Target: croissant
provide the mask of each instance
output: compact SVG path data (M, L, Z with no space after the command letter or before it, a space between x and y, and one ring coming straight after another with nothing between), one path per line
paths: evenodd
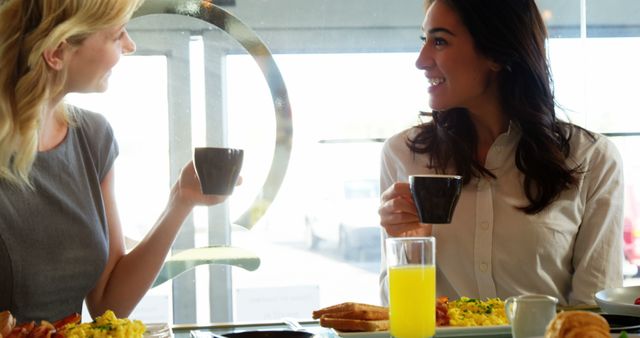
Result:
M7 337L13 328L16 324L16 320L9 311L4 311L0 312L0 337Z
M565 311L557 314L547 327L544 338L610 338L610 327L605 318L594 312L582 311Z

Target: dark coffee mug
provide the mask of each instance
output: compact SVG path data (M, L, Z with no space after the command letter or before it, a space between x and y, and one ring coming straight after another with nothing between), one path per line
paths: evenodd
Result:
M463 186L462 176L454 175L411 175L409 178L410 188L419 217L421 223L432 224L446 224L450 223Z
M233 191L242 166L243 158L243 149L206 147L199 147L194 149L194 163L197 175L198 176L203 194L230 195Z

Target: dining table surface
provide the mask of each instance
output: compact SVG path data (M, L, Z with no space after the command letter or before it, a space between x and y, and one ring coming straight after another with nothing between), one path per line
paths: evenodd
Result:
M294 330L284 321L268 321L270 322L247 323L223 323L199 325L183 324L176 324L172 326L173 337L178 338L212 338L231 333L235 333L249 331L280 331L278 330L290 331ZM481 337L504 338L512 338L510 326L506 325L504 326L465 328L437 328L435 338ZM342 333L329 328L320 327L318 320L309 320L307 321L299 321L302 330L308 332L313 333L313 337L320 338L383 338L390 337L388 331L380 332L364 332ZM626 333L629 338L640 338L640 330L635 330ZM611 338L618 338L620 333L611 333ZM277 333L268 337L278 337Z
M284 322L263 322L259 323L229 323L198 325L176 324L172 326L173 338L214 338L225 334L249 331L276 331L280 330L289 331L293 330ZM512 338L510 325L501 327L483 328L453 328L450 330L436 330L435 338L481 337L484 338ZM313 338L385 338L390 336L388 331L378 332L363 332L341 333L329 328L321 327L318 321L304 321L300 322L303 331L314 333ZM640 338L640 332L633 332L626 335L630 338ZM615 338L619 337L619 333L612 333L610 337ZM279 337L276 334L268 337Z

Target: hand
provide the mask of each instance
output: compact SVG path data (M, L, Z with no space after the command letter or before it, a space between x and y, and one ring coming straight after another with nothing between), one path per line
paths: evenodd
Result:
M397 182L382 193L381 200L381 204L378 211L380 218L380 223L390 237L425 236L431 235L431 225L420 224L417 212L410 190L409 183Z
M183 203L191 206L202 205L210 206L221 203L227 199L228 195L206 195L202 193L200 183L196 173L193 161L191 161L182 168L179 180L176 183L171 193L176 195L175 197ZM237 177L236 186L242 184L242 177Z

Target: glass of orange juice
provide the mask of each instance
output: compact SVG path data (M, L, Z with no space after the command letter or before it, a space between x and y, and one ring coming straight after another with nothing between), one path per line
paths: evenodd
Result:
M435 237L397 237L386 239L386 255L389 283L389 302L390 332L392 337L399 338L416 338L433 337L435 333L436 286L435 281Z

